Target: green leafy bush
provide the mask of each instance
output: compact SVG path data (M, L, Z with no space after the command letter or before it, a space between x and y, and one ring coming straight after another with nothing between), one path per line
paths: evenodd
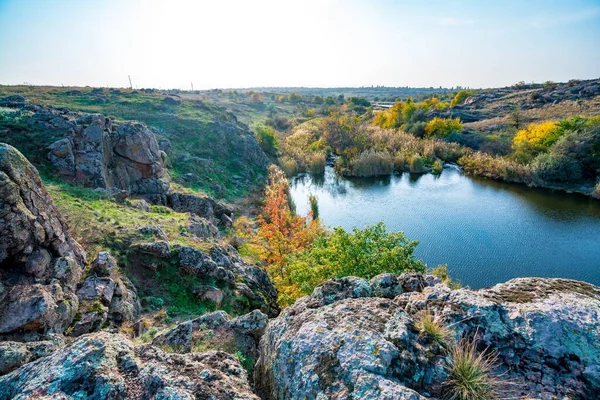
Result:
M270 126L260 126L256 128L255 135L259 144L265 153L273 157L277 155L279 145L279 141L277 136L277 132Z
M317 238L310 249L292 258L288 264L291 280L300 287L302 294L310 294L315 287L326 280L338 277L355 276L369 279L383 272L398 274L405 272L426 272L426 266L419 260L415 260L414 251L419 242L408 240L402 232L387 232L384 223L380 223L361 229L355 228L352 232L348 232L341 228L336 228L330 233L325 233Z

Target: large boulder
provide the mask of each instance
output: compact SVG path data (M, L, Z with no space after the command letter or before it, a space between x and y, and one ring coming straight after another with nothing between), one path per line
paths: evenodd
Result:
M131 194L139 194L162 196L168 191L169 185L165 177L165 153L159 149L158 143L153 133L143 124L135 121L118 124L101 114L81 114L62 109L35 105L31 110L33 114L29 121L34 124L40 124L46 128L61 132L65 137L49 145L47 157L59 174L81 185L96 188L114 188L126 191Z
M172 192L167 195L167 205L177 212L188 212L196 216L207 219L215 222L215 225L223 223L223 219L228 217L229 219L233 218L233 211L230 207L223 203L215 200L207 196L197 194Z
M261 340L255 380L260 394L267 399L367 398L374 399L422 399L430 397L441 398L448 394L448 367L451 357L448 347L464 338L475 341L482 352L496 353L498 357L495 373L505 382L504 395L511 398L563 398L590 399L600 397L600 288L581 282L557 279L518 279L487 289L475 291L467 289L452 290L437 280L412 274L398 277L381 276L371 281L369 290L363 281L356 278L326 283L312 295L301 299L270 321ZM442 344L421 331L418 322L423 313L431 313L451 330L449 344Z
M21 338L26 334L62 333L70 324L74 317L78 307L78 301L75 290L86 261L85 253L81 247L68 233L66 224L58 212L42 183L37 171L17 149L5 144L0 144L0 338Z
M235 356L226 353L214 351L197 354L168 354L153 346L146 345L137 347L123 336L102 331L81 337L72 344L57 351L50 355L29 363L0 378L0 399L35 399L44 398L77 399L187 399L259 399L252 392L248 383L247 374Z

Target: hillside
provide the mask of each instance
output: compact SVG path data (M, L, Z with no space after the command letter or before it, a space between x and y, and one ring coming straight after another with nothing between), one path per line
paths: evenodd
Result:
M479 290L458 287L444 266L427 266L413 254L418 243L399 232L388 232L383 223L350 232L321 225L316 198L307 217L296 214L289 199L289 181L278 165L290 175L309 170L318 176L333 158L338 175L359 177L397 173L443 173L443 163L457 162L472 174L472 157L488 157L518 166L530 182L511 174L515 182L550 186L535 175L535 157L560 155L561 162L576 160L587 175L565 183L591 194L596 184L599 97L597 80L542 87L514 87L470 92L453 105L460 92L444 92L434 99L400 101L387 110L377 111L365 97L334 98L333 92L239 91L182 92L149 90L0 86L0 399L68 398L361 399L441 399L450 394L466 399L509 397L588 399L600 396L600 287L567 279L521 278ZM519 165L512 157L514 138L531 123L568 120L577 117L554 142ZM481 384L472 395L461 397L461 391L473 383L463 369L476 368ZM560 153L570 137L586 145L574 152Z

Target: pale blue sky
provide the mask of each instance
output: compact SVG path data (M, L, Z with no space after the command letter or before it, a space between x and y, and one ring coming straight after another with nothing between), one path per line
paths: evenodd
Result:
M488 87L509 85L519 81L537 82L600 77L600 0L430 0L426 1L374 0L282 0L194 1L172 0L0 0L0 84L16 84L27 82L34 84L107 86L118 87L128 86L127 75L131 75L135 87L189 88L191 80L196 88L268 86L350 86L373 85L400 86L453 86Z

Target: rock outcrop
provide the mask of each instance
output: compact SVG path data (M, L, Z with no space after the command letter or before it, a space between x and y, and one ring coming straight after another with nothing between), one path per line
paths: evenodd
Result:
M118 273L116 260L107 252L100 252L92 264L90 272L86 279L81 284L77 291L80 306L70 333L77 336L109 327L119 327L125 322L132 322L139 318L141 308L135 286L125 277Z
M168 354L153 346L146 345L137 347L122 335L102 332L83 336L72 344L57 351L50 355L27 364L0 378L0 400L53 398L58 399L228 399L258 399L249 386L246 372L235 356L226 353L214 351L194 354Z
M5 144L0 144L0 338L12 338L21 339L28 335L29 339L36 340L36 334L62 333L71 323L78 309L78 299L75 293L86 259L83 249L69 235L66 224L58 212L40 179L38 172L15 148Z
M268 322L268 316L257 309L247 314L232 318L225 311L217 311L206 314L192 320L185 321L159 332L153 339L152 344L161 347L180 353L187 353L193 351L219 350L231 353L239 352L247 359L252 361L252 366L258 357L258 346L259 340Z
M591 399L600 397L600 288L580 282L558 279L518 279L486 289L475 291L464 289L452 290L446 286L419 276L404 275L399 277L382 276L369 282L358 278L345 278L328 282L292 306L283 310L279 317L270 321L260 344L261 355L256 369L256 384L262 396L271 399L363 398L376 399L422 399L432 397L440 398L447 394L448 364L451 358L446 348L419 329L418 318L424 312L432 313L451 329L453 343L464 337L477 341L481 352L495 352L498 356L497 374L507 383L503 390L506 397ZM386 282L387 290L381 291L382 281Z
M197 194L179 193L174 192L167 195L167 205L177 212L188 212L196 216L207 219L216 225L225 224L227 219L232 220L233 218L233 210L228 206L207 196L203 196Z
M170 187L165 177L165 154L160 150L154 134L143 124L138 122L129 122L118 124L100 114L85 114L75 118L62 114L57 115L44 113L53 118L49 121L35 114L32 118L37 123L49 124L56 129L67 129L67 136L50 145L48 149L48 158L60 174L71 179L84 186L96 188L118 188L132 194L160 195L166 193Z
M75 183L92 188L117 189L133 194L140 194L156 196L164 195L169 189L165 166L166 154L160 149L155 136L145 124L134 121L116 123L110 118L101 114L91 114L75 112L63 107L53 107L30 104L27 99L21 96L11 96L0 99L0 104L17 109L24 114L31 125L51 131L61 138L47 147L47 157L58 173Z
M277 291L266 273L262 268L250 264L243 260L233 247L224 245L217 242L208 242L211 250L205 250L195 247L176 244L172 246L165 239L150 242L136 244L132 249L132 263L137 263L151 270L156 270L168 264L175 265L186 273L195 276L204 282L212 282L193 288L193 291L200 301L210 301L222 306L227 305L239 310L249 311L258 309L270 316L276 316L279 311L277 304Z

